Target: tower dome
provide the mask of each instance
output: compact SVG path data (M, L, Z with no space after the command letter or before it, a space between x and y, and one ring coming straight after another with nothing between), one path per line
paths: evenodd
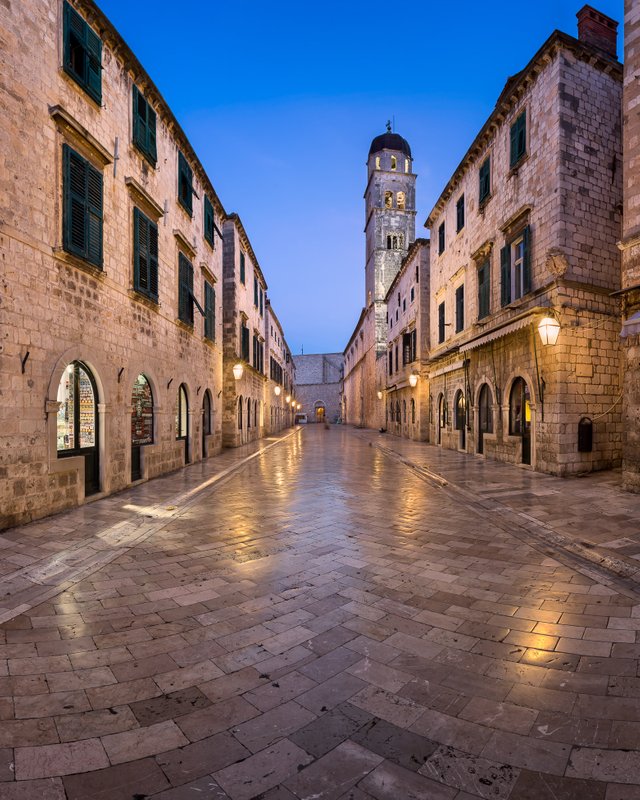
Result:
M380 135L376 136L373 140L369 151L369 155L379 152L385 149L398 151L412 159L411 150L408 142L401 136L394 132L388 130Z

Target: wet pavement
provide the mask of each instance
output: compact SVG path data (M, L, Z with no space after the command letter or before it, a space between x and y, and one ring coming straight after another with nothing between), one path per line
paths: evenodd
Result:
M564 481L500 465L505 474L474 458L462 465L440 450L366 432L309 426L243 463L247 453L233 453L60 516L1 534L5 621L0 627L0 799L203 800L436 800L444 799L629 800L640 798L640 679L638 675L640 600L632 580L566 546L580 513L582 481ZM622 510L608 508L616 479L608 475L593 481L582 500L585 529L573 537L600 546L635 536L634 497ZM552 540L539 536L539 527L566 540L554 558ZM591 512L598 503L611 526L602 532Z

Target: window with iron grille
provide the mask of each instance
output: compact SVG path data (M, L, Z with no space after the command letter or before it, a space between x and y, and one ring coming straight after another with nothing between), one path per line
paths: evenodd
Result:
M103 174L65 143L63 149L63 246L65 250L85 260L98 268L102 268L103 258Z
M65 72L72 77L77 84L81 86L94 101L101 104L102 42L100 38L82 17L69 3L65 1L63 15L63 31L64 45L63 64Z

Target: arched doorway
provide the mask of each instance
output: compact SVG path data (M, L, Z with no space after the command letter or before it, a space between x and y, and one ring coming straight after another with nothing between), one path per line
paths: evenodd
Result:
M85 465L85 496L99 492L98 422L97 410L98 396L95 380L89 368L81 362L75 360L65 368L58 389L57 399L60 404L57 416L57 454L59 458L78 456L83 456Z
M443 394L440 394L438 401L437 433L436 440L437 438L436 444L441 445L442 443L442 431L445 427L446 421L446 402Z
M203 397L202 414L202 457L204 458L208 456L206 445L206 437L212 434L212 406L211 395L208 389L204 393Z
M326 409L324 402L320 401L316 401L315 405L314 403L315 419L316 423L321 423L325 421Z
M491 391L488 384L484 383L481 387L478 400L478 437L477 452L481 454L484 452L484 443L483 445L484 433L493 433L493 425L492 402Z
M131 431L131 481L142 479L141 458L141 446L153 443L153 396L151 387L148 380L144 374L139 374L133 385L131 402L132 408Z
M509 411L509 431L511 435L522 437L522 463L531 465L531 404L529 388L523 378L519 377L513 383L510 394Z
M178 390L176 414L176 439L184 441L184 464L190 463L189 438L189 412L187 392L185 384L181 384Z
M462 390L458 390L455 396L454 407L455 421L455 428L459 433L459 445L462 450L466 449L466 403L464 394Z

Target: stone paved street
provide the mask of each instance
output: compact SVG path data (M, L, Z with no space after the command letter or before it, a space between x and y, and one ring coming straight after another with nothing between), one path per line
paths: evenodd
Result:
M553 559L549 544L528 544L524 526L510 534L508 513L494 518L467 485L456 489L400 462L397 441L387 436L383 453L374 434L310 425L224 476L212 460L207 468L220 479L196 493L197 483L209 478L199 466L2 536L3 553L23 554L3 580L4 623L0 627L0 800L107 800L209 798L239 800L504 800L637 800L640 796L640 680L638 674L640 599L630 582L566 549ZM580 483L544 478L547 496L561 509L563 486L578 491ZM613 519L605 543L626 537ZM538 523L535 501L528 497L526 512ZM523 471L510 467L515 484L525 479ZM501 476L503 499L509 494L508 477ZM54 563L62 564L56 587ZM82 547L74 562L72 543Z

